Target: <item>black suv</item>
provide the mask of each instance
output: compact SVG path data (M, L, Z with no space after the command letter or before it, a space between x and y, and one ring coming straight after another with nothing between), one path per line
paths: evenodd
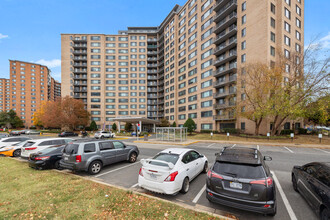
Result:
M276 201L276 190L274 182L268 166L263 162L266 160L271 160L271 157L263 157L258 149L250 148L239 148L241 147L229 148L225 147L221 152L216 154L216 163L209 169L207 176L207 181L206 196L209 201L244 210L275 216L277 208Z

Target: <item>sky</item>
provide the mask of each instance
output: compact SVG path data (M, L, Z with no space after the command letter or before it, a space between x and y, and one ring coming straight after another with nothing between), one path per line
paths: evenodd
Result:
M117 34L119 30L125 30L129 27L140 26L158 26L173 8L177 4L184 5L187 0L0 0L0 78L9 78L9 60L18 60L46 65L52 70L51 74L56 80L61 81L61 33L80 33ZM325 48L330 49L330 2L329 0L305 0L305 45L309 44L310 40L317 38Z

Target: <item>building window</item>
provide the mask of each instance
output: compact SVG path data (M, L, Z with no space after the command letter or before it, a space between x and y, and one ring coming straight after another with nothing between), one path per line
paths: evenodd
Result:
M246 1L242 3L242 11L245 11L246 9Z
M273 18L271 18L271 27L275 28L275 19Z
M201 124L201 130L212 130L213 129L213 125L211 124Z
M288 46L290 46L290 38L285 35L284 36L284 43Z
M245 24L246 22L246 15L242 16L242 24Z
M246 48L246 41L243 41L241 44L241 50L247 49Z
M285 1L290 7L291 3L291 0L285 0Z
M301 40L301 36L300 32L296 31L296 39L300 41Z
M285 9L285 16L289 19L291 19L291 13L286 7Z
M241 130L244 131L245 131L245 122L241 122Z
M284 22L284 28L289 34L291 31L291 25L286 22Z
M272 2L271 4L271 11L274 15L275 13L275 6Z
M246 62L246 54L242 54L244 55L241 55L241 62L244 63Z
M275 33L271 32L271 41L275 42Z
M300 17L301 15L301 11L300 6L299 8L296 4L296 12Z
M297 17L296 19L296 26L299 28L301 28L301 22Z
M246 36L246 28L243 28L242 31L242 37Z
M290 57L290 52L289 51L285 49L284 52L285 57L289 59Z
M270 52L272 56L275 56L275 48L271 46L270 48Z

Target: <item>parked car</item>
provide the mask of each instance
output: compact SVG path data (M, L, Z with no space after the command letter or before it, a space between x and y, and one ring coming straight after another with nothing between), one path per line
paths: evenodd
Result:
M330 162L323 163L319 162L315 162L313 163L309 163L303 166L294 166L292 170L292 182L294 190L300 193L306 200L312 208L313 211L319 216L321 220L330 220Z
M35 153L30 154L29 161L29 165L31 168L40 169L52 169L50 168L60 169L59 162L62 157L62 150L64 149L65 145L55 145L57 146L52 146L48 148L42 150Z
M109 138L114 138L115 136L115 134L111 132L105 131L97 131L94 136L96 139Z
M81 139L73 143L69 143L64 147L62 158L60 162L60 167L72 170L79 171L88 171L91 175L97 174L101 171L102 167L110 164L126 160L132 163L136 162L139 152L137 146L131 145L126 145L120 141L110 140Z
M175 194L178 192L187 193L189 189L189 183L197 176L202 172L206 173L208 168L208 162L207 158L203 155L194 150L190 149L175 148L171 148L162 151L155 156L151 159L141 159L142 167L139 172L139 176L138 181L139 186L150 191L167 194Z
M6 138L2 138L0 141L0 148L3 147L9 146L23 141L30 140L32 139L29 137L8 137Z
M21 131L16 130L14 131L10 131L9 136L17 136L21 135Z
M225 148L218 154L216 154L216 161L210 170L208 171L206 185L206 196L209 201L220 204L236 208L275 216L277 208L276 199L276 192L275 183L270 172L269 168L265 162L265 160L271 160L271 157L263 157L258 149L250 148L241 148L237 147L233 148Z
M78 134L73 132L67 131L63 132L61 132L61 133L57 135L60 137L67 137L74 136L78 136Z
M7 146L0 148L0 155L13 157L17 157L21 156L21 148L28 140L20 142L19 142L15 144L13 144L9 146Z
M40 131L34 130L26 130L25 133L27 135L39 135L40 133Z
M0 134L0 141L3 137L4 138L8 137L8 134Z
M66 138L48 138L46 139L39 139L27 141L22 147L21 150L21 158L26 159L28 159L30 155L30 154L35 153L39 151L55 145L61 145L74 141L74 139Z

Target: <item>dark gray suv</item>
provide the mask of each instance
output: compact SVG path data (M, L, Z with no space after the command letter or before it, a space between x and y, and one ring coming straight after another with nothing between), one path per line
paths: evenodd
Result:
M125 145L123 142L115 140L99 140L92 139L88 140L81 140L69 143L64 147L62 158L60 162L60 167L63 168L78 171L87 171L93 175L97 174L101 171L102 167L110 164L122 161L136 162L139 152L137 146L129 145Z
M269 168L265 162L265 160L271 160L271 157L263 157L258 149L250 148L244 148L237 147L233 148L224 148L218 155L217 153L216 161L209 171L208 170L207 179L206 196L209 201L229 206L236 208L275 216L277 207L276 202L276 188Z

